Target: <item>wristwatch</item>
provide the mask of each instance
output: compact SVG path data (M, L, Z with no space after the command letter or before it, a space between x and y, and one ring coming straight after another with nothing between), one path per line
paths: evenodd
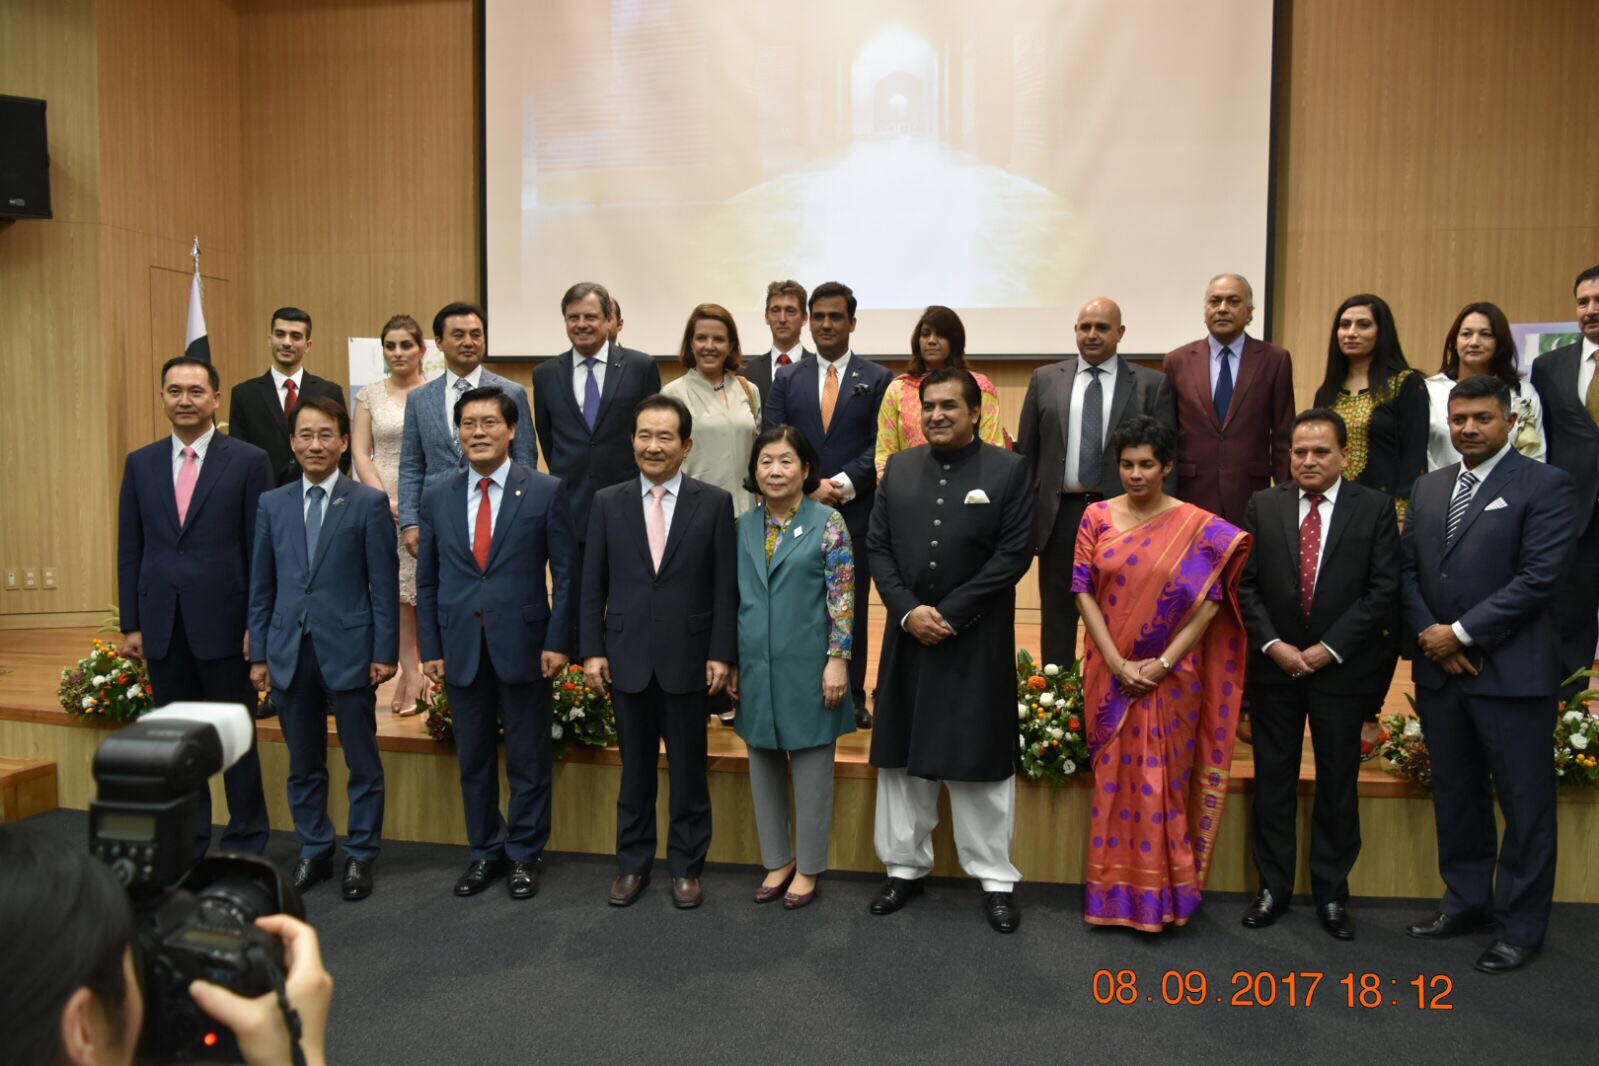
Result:
M1164 656L1159 656L1157 660L1165 670L1169 672L1173 670L1173 664L1167 660Z

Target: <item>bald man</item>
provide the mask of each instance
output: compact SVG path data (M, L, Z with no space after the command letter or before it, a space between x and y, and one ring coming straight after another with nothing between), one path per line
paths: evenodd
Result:
M1076 659L1078 615L1071 587L1076 535L1086 506L1122 493L1117 458L1105 446L1113 430L1128 419L1145 414L1176 428L1175 398L1165 375L1118 357L1118 347L1126 331L1118 304L1107 298L1095 298L1083 306L1076 319L1075 338L1078 354L1033 372L1022 409L1017 448L1028 459L1037 496L1035 536L1042 607L1042 661L1066 666ZM1175 490L1175 475L1167 485L1167 492Z

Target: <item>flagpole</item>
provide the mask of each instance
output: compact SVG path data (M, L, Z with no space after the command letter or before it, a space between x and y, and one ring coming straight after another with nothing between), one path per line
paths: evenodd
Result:
M197 234L193 238L190 254L193 266L193 273L196 279L201 279L200 260L200 240ZM203 294L203 280L201 280L202 292Z

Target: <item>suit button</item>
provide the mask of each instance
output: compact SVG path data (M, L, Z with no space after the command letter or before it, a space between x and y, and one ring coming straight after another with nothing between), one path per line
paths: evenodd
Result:
M939 546L939 541L935 539L931 541L931 547L936 548Z
M942 486L947 485L947 479L940 479L938 483Z
M942 464L942 469L946 471L950 469L950 464Z
M937 498L935 502L938 505L942 505L945 501L941 498Z
M932 524L936 527L941 526L941 519L935 519Z
M936 561L932 561L928 564L930 569L936 569L938 565Z

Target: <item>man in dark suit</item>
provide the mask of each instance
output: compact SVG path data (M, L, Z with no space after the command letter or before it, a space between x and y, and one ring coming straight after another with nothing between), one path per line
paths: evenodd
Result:
M1244 332L1253 315L1253 293L1248 281L1237 274L1221 274L1211 280L1203 303L1208 336L1167 353L1163 367L1176 397L1178 438L1178 496L1241 526L1249 497L1256 491L1290 480L1288 455L1291 426L1295 413L1291 358L1286 350L1250 337Z
M1256 780L1253 802L1253 849L1261 888L1242 919L1247 928L1269 927L1290 905L1297 865L1298 784L1307 714L1310 722L1316 772L1310 868L1312 893L1322 927L1336 939L1352 939L1354 928L1347 912L1348 877L1360 850L1358 792L1361 723L1381 702L1390 684L1398 597L1399 537L1392 497L1342 479L1348 460L1348 429L1338 413L1322 407L1299 414L1291 438L1291 483L1260 491L1250 499L1245 522L1255 544L1240 583L1239 597L1252 649L1247 676L1252 699Z
M153 696L159 706L185 701L237 703L251 709L256 703L249 676L250 640L246 625L252 541L259 497L273 485L270 461L260 448L215 432L214 417L221 400L219 375L210 363L180 355L162 366L162 398L172 435L127 455L119 503L119 588L123 654L148 663ZM223 777L230 818L221 840L224 849L261 853L270 831L257 749L253 746ZM196 857L203 856L211 839L211 792L202 789L196 826Z
M232 390L229 408L228 434L265 450L271 463L275 485L282 486L300 478L300 471L290 444L288 421L299 399L319 395L335 400L344 408L344 390L339 384L308 373L302 363L312 344L312 318L300 308L284 307L272 312L270 346L273 364L265 375L238 383ZM341 460L340 470L347 475L351 468L348 454Z
M414 557L419 550L420 536L418 516L423 495L428 489L466 470L468 463L454 421L455 407L464 393L483 387L497 388L511 397L518 408L520 424L525 428L532 421L525 388L481 366L486 352L486 320L481 309L469 303L457 302L446 305L433 318L433 333L446 362L446 372L407 395L399 477L400 526L406 547ZM536 470L536 455L531 436L525 432L520 439L513 438L510 455L515 463Z
M513 462L510 457L520 421L520 407L500 389L485 387L467 392L457 402L453 417L470 467L426 491L419 509L421 536L417 570L418 633L424 675L446 688L451 705L471 861L453 889L458 896L475 895L508 871L511 898L531 898L540 888L539 859L551 833L551 681L568 663L571 651L575 543L564 487L559 480ZM510 793L507 818L500 815L496 746L502 722Z
M351 901L365 898L372 890L371 868L380 849L384 802L384 773L376 739L375 688L396 673L398 648L398 567L387 494L339 474L338 465L349 448L348 414L328 397L303 395L291 416L291 443L302 474L301 481L263 494L258 510L251 575L250 622L252 655L251 680L259 692L272 692L290 754L289 803L301 849L291 879L301 893L332 876L336 834L328 815L327 718L331 707L347 768L349 810L341 895Z
M731 497L724 490L681 474L682 462L692 448L692 420L688 409L674 397L654 395L634 410L632 438L640 476L598 491L593 500L584 562L580 647L589 684L612 691L623 773L617 808L618 873L607 900L614 906L630 906L647 885L655 853L657 767L663 737L669 762L670 818L667 854L673 904L680 909L696 908L703 898L700 878L711 838L712 818L707 776L707 699L736 683L738 593L736 567L728 565L736 551Z
M1042 619L1041 648L1045 663L1068 665L1076 660L1078 613L1071 587L1076 539L1083 512L1090 503L1122 494L1118 457L1107 449L1111 433L1127 419L1146 414L1175 429L1177 411L1168 380L1163 374L1121 359L1116 352L1125 330L1118 304L1104 297L1087 302L1076 317L1075 340L1079 354L1036 370L1031 377L1021 413L1016 450L1027 457L1037 499L1034 541L1038 556ZM1175 492L1175 468L1165 489Z
M1402 537L1401 591L1405 634L1414 635L1418 647L1413 662L1417 704L1431 759L1440 871L1447 890L1435 914L1407 928L1413 938L1440 939L1479 929L1497 931L1498 939L1477 959L1476 968L1487 973L1511 972L1530 963L1543 943L1552 903L1556 864L1555 775L1551 748L1561 676L1553 605L1576 531L1572 480L1565 471L1521 457L1510 440L1514 422L1509 391L1499 379L1479 375L1460 382L1451 391L1448 410L1451 440L1463 460L1417 479ZM1495 861L1497 831L1489 782L1498 796L1506 827Z
M562 297L562 312L572 349L539 365L534 374L533 422L548 471L565 482L577 541L576 570L581 574L590 505L598 489L636 478L638 472L631 439L631 414L639 402L661 390L660 370L651 356L610 343L607 323L615 308L609 292L600 283L575 283Z
M1582 340L1536 357L1530 374L1543 410L1549 463L1569 473L1575 485L1575 527L1578 537L1556 604L1560 633L1560 671L1563 679L1592 666L1599 637L1599 507L1594 506L1599 493L1599 374L1594 373L1599 356L1599 264L1580 272L1574 284L1577 319ZM1560 693L1564 699L1587 686L1587 679L1579 679Z
M815 354L803 347L801 335L807 320L805 287L792 279L771 282L767 287L765 317L772 341L769 351L760 355L745 355L741 374L759 389L762 397L769 396L775 373L783 367L796 363Z
M812 497L841 512L854 544L864 544L876 491L875 449L879 410L893 372L853 354L849 338L855 327L857 300L850 288L838 282L826 282L811 293L809 311L811 331L818 355L779 369L763 407L764 426L788 424L799 430L816 450L821 464L822 483ZM853 657L849 670L857 727L871 728L865 687L866 655ZM866 648L870 581L865 568L858 568L853 633L856 648Z

